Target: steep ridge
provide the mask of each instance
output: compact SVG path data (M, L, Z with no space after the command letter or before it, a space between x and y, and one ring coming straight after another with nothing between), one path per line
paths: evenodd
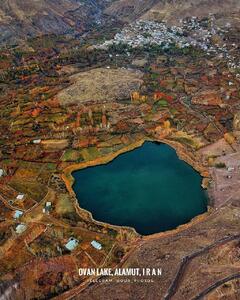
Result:
M237 0L186 0L172 0L164 1L160 0L157 4L150 9L143 17L147 19L162 20L174 23L178 21L187 17L196 16L201 18L209 15L210 14L214 14L221 21L228 21L231 23L239 23L240 2Z
M36 0L32 1L26 0L2 0L0 3L0 43L12 43L17 40L38 35L53 33L59 34L72 33L80 33L92 26L96 26L102 20L102 11L111 0L91 0L87 1L79 0Z
M238 17L240 9L240 2L237 0L209 0L211 1L203 0L152 0L145 1L141 0L140 1L134 0L121 0L113 3L106 9L106 13L117 17L125 20L126 21L131 21L136 18L141 16L141 18L147 19L162 20L174 23L178 22L181 19L187 17L196 16L203 17L209 15L209 13L218 14L219 19L225 19L235 15L232 21L239 22L239 18Z
M122 20L123 21L127 22L132 21L139 17L140 17L156 5L159 1L160 0L121 0L113 2L109 7L106 8L105 13L115 17Z

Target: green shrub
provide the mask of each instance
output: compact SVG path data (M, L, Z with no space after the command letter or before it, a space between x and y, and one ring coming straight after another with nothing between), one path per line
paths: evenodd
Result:
M222 162L219 162L215 164L215 167L218 168L226 168L226 164Z

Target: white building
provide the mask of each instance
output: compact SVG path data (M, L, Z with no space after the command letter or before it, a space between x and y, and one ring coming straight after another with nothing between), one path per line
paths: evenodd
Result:
M18 200L23 200L23 199L25 195L23 194L17 194L19 195L15 198Z
M34 142L32 143L36 144L40 144L41 143L41 139L37 139L32 141Z
M18 225L17 225L16 229L16 233L19 234L23 233L27 228L28 227L24 224L20 224Z
M93 247L98 250L101 250L102 249L102 245L98 242L94 240L91 242L92 247Z
M68 240L68 241L66 245L65 244L66 249L69 249L67 250L72 251L78 246L79 242L78 240L72 237Z

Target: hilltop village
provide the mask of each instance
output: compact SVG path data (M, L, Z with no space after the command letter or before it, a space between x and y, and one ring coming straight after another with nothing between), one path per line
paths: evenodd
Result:
M123 28L121 32L116 34L113 39L105 41L102 45L96 47L102 49L107 49L112 46L125 45L125 48L131 47L132 48L139 48L151 46L160 46L164 50L168 50L173 47L176 47L182 49L188 49L192 47L203 50L208 55L214 55L219 58L224 59L227 61L229 68L236 69L236 70L240 68L239 58L237 54L238 46L236 43L225 43L225 36L229 33L231 25L227 23L224 28L220 27L216 25L214 16L209 16L211 17L200 20L196 17L189 18L185 20L181 20L181 26L169 26L163 22L159 23L159 22L139 20ZM235 75L240 76L240 73Z
M78 296L87 298L92 291L88 278L77 273L77 268L113 268L137 263L141 266L157 264L169 270L161 280L162 289L156 298L161 300L166 292L172 293L172 286L179 264L187 261L190 266L182 276L182 286L174 292L183 300L185 295L191 299L203 291L202 277L194 272L200 260L210 286L224 278L235 276L236 270L235 264L239 255L239 221L240 141L239 32L228 26L222 27L215 25L213 16L202 20L195 18L183 20L181 27L169 27L165 24L151 21L139 21L123 28L120 32L95 33L85 39L78 40L59 36L48 36L32 39L23 47L13 46L2 49L0 53L0 104L1 108L0 147L0 269L1 289L10 288L17 299L49 299L63 294L67 297ZM167 143L175 149L180 158L186 161L203 176L203 185L208 191L210 196L209 211L204 215L166 235L151 237L142 237L134 229L109 225L93 220L89 212L80 208L72 188L73 179L71 174L74 170L107 162L122 153L140 146L147 140ZM189 289L189 281L194 275L194 281ZM230 264L232 268L225 268L225 264ZM115 284L110 289L114 294ZM155 254L150 254L150 246ZM158 247L161 253L154 252Z

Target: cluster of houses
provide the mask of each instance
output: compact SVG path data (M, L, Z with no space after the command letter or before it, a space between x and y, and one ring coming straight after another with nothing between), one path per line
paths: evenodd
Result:
M79 244L79 240L71 236L65 245L65 248L70 251L73 251ZM15 226L15 231L17 234L21 234L27 229L27 225L24 223L20 223ZM45 214L49 214L52 209L52 203L50 202L46 202L43 209L43 213ZM102 244L95 240L94 240L92 241L91 242L91 246L97 250L102 250ZM19 210L15 210L13 216L13 217L17 222L23 215L23 211Z
M207 55L217 55L220 59L222 58L226 59L230 68L236 69L240 68L240 63L239 58L231 54L232 50L236 50L238 46L234 43L228 44L220 42L213 42L213 37L217 36L222 37L227 34L230 29L230 25L226 26L222 28L216 25L214 21L214 17L210 15L207 20L200 20L196 17L189 18L181 22L181 26L169 26L164 22L147 21L139 20L123 28L122 31L116 34L113 39L105 41L103 44L95 46L99 49L107 49L113 45L125 44L129 47L136 48L143 47L147 45L156 45L160 46L164 49L168 49L172 45L182 49L192 47L196 47L206 52Z

